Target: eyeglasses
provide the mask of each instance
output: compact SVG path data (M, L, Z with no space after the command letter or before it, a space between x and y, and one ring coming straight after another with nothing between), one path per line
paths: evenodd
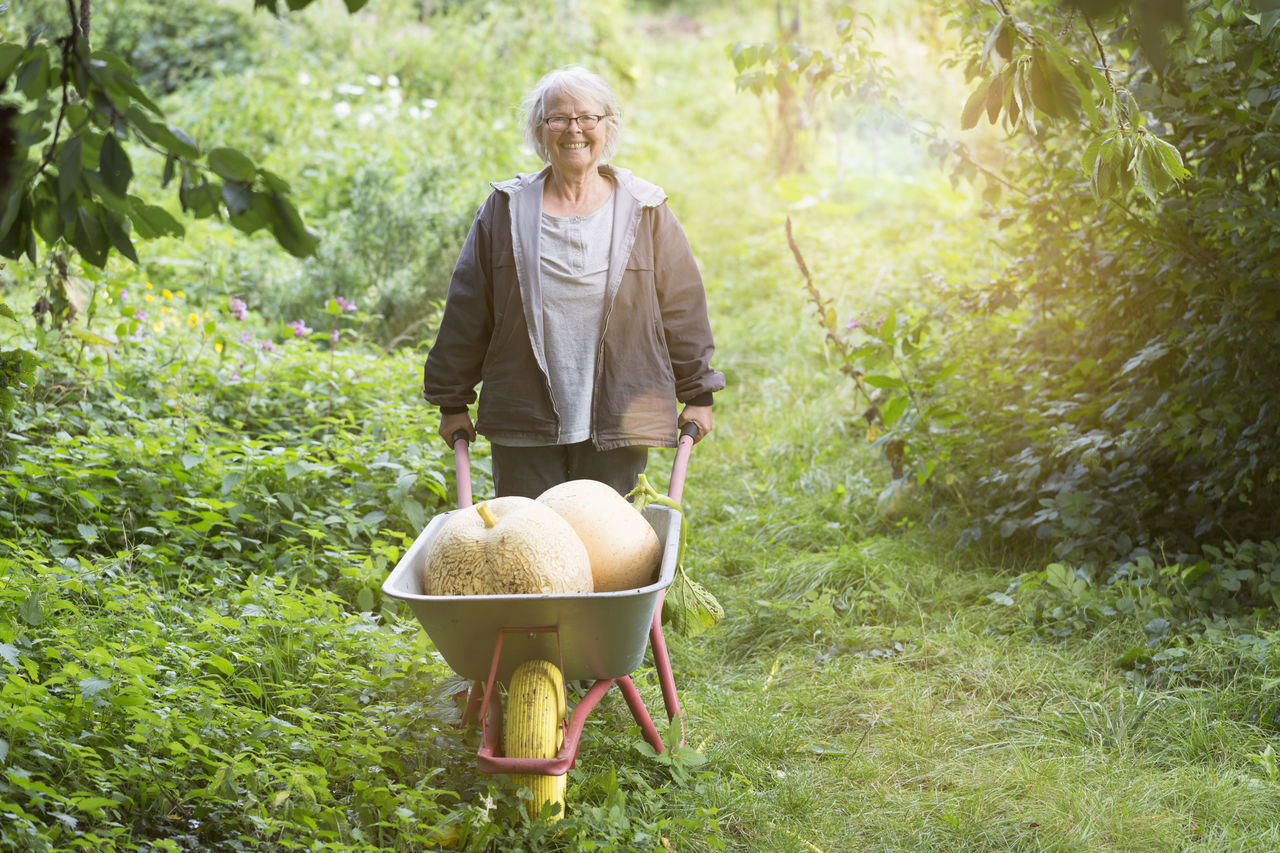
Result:
M581 131L592 131L601 120L607 117L602 115L582 115L576 116L554 115L544 119L545 123L552 131L559 132L567 130L571 123L576 121Z

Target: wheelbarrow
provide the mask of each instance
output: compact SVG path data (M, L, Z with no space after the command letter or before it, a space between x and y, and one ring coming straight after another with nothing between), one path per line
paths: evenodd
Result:
M464 432L453 435L459 508L433 517L382 584L384 594L406 601L444 660L457 674L472 681L461 725L478 718L483 729L476 759L481 772L511 774L516 785L529 788L534 795L526 805L531 816L553 812L557 818L564 814L565 772L575 765L586 719L610 689L618 686L646 742L658 753L666 746L630 675L642 664L648 639L668 719L680 725L680 746L684 744L683 720L661 623L662 599L674 576L679 548L681 515L672 508L651 504L641 510L661 541L661 560L652 583L635 589L587 594L440 596L425 595L421 586L422 565L432 540L449 516L472 506L469 446ZM698 427L690 422L680 432L667 495L678 504ZM569 712L566 682L593 682ZM506 685L508 709L506 731L499 686Z

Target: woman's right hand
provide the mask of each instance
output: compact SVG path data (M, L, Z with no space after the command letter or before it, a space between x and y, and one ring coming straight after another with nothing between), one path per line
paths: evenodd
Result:
M442 414L438 433L450 447L453 447L453 435L460 430L466 433L467 442L474 442L476 438L474 426L468 412L449 414Z

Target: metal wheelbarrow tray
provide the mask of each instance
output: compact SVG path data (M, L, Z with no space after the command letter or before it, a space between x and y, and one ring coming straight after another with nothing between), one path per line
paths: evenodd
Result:
M431 596L421 593L422 567L431 542L447 519L457 512L475 512L470 507L436 515L414 541L382 585L384 594L406 601L444 660L458 675L476 682L488 680L498 648L497 680L506 682L519 662L536 657L560 664L566 681L618 678L630 674L642 664L650 629L664 590L672 584L678 552L681 517L674 509L650 504L642 512L660 538L661 558L655 582L635 589L614 592L556 595Z

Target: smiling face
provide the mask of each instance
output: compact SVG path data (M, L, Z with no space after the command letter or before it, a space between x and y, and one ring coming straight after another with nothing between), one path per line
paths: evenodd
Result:
M582 176L596 168L606 141L609 128L606 118L590 131L582 131L577 122L573 122L563 131L554 131L544 123L541 128L542 140L548 154L548 161L554 170L568 177ZM545 98L543 112L544 118L554 116L602 115L607 111L600 103L573 97L565 94L554 93Z

